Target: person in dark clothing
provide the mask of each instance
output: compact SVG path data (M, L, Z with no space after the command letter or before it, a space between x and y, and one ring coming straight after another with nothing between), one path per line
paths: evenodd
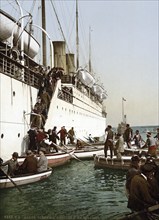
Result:
M48 130L49 137L49 141L53 142L52 143L50 146L51 152L54 148L57 153L58 151L58 149L56 145L57 145L57 138L59 141L59 138L57 134L57 130L56 132L57 127L55 125L54 127L51 131L51 129Z
M33 150L37 150L37 146L36 141L37 132L35 127L31 127L29 131L28 130L29 139L29 143L28 150L35 151Z
M133 138L134 141L136 146L140 148L141 146L141 141L143 140L139 132L139 130L136 130L135 134Z
M124 139L124 140L126 143L128 148L131 148L131 141L133 137L133 131L128 123L126 126L126 129L123 135Z
M159 141L159 128L157 128L157 133L154 137L155 139Z
M145 164L140 166L141 174L136 175L132 178L130 188L130 194L128 200L128 208L129 208L133 211L140 211L152 206L158 204L158 201L154 198L153 197L151 193L150 183L149 183L148 179L152 177L154 173L154 167L150 164ZM144 213L143 219L147 219L145 215L148 213Z
M107 152L109 147L110 149L110 157L113 158L113 150L114 152L113 139L114 135L112 129L111 131L112 127L111 125L108 125L106 129L105 128L106 138L104 146L104 152L106 158L107 156Z
M126 186L125 184L127 196L129 196L130 192L130 187L132 178L137 174L140 174L141 172L140 170L141 160L138 155L133 155L135 156L132 156L131 160L130 167L126 175Z
M24 161L22 165L19 167L20 173L36 173L37 171L37 159L33 153L31 152L33 151L28 150L27 152L27 156Z
M77 138L76 149L78 150L83 148L83 146L82 142L78 139Z
M154 174L155 175L151 176L151 178L148 178L148 180L150 184L152 196L159 202L159 167L151 156L149 156L151 155L147 156L145 164L149 164L153 166L154 168Z

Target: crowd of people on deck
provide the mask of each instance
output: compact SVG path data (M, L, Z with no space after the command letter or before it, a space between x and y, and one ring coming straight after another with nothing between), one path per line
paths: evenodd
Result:
M64 69L56 67L58 68L51 68L53 69L48 68L48 71L43 73L42 77L40 82L39 89L37 97L37 101L35 105L33 106L31 114L31 126L34 127L43 128L45 124L45 122L48 116L48 112L50 104L51 98L55 89L55 87L57 80L61 79L61 78L63 75L63 70Z
M104 153L105 157L109 156L107 154L109 148L110 152L110 158L113 158L113 155L115 155L120 159L124 153L125 148L124 145L125 144L128 149L131 149L132 147L132 142L133 142L135 146L139 149L149 148L147 154L152 156L153 157L157 157L157 153L159 150L159 128L157 128L157 134L153 137L152 133L151 132L147 132L146 137L147 137L146 141L144 141L139 131L140 130L136 130L134 136L133 134L133 130L128 123L126 126L126 128L123 134L119 133L114 133L111 125L108 125L105 130L105 136L104 149Z
M128 199L128 203L127 207L131 209L133 213L134 212L135 212L139 213L137 218L138 220L147 219L155 219L157 220L159 216L159 209L158 205L155 211L155 212L150 213L152 212L145 211L150 207L155 207L157 206L154 206L159 204L159 167L155 162L153 158L149 155L147 156L146 160L143 164L141 159L138 155L134 155L133 157L132 155L130 167L126 175L126 192Z

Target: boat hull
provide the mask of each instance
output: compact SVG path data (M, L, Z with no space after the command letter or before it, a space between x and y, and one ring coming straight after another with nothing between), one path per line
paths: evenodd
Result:
M56 153L46 154L46 156L48 160L48 166L53 168L54 167L62 166L63 165L70 162L71 159L73 154L73 151L69 153ZM19 157L18 159L18 163L21 164L22 164L25 158L26 157ZM37 159L39 159L39 156L37 156Z
M43 180L47 178L51 175L52 171L52 170L50 167L48 170L43 172L30 175L29 174L27 175L13 177L12 179L17 186L25 185L28 184L37 182ZM7 177L3 177L3 179L1 176L0 181L0 189L9 188L15 187L15 186Z
M104 156L104 151L103 147L95 147L97 148L93 147L90 148L88 147L85 148L80 150L75 150L74 153L75 156L80 159L93 159L95 155L101 155L103 154Z
M118 159L115 157L112 158L114 159L108 158L103 157L105 156L99 156L95 155L94 160L94 167L96 168L100 168L109 169L107 168L122 170L128 170L130 168L131 158L132 157L126 156L128 157L124 156L123 155L122 159ZM155 161L158 166L159 164L159 158L156 158ZM146 158L142 158L142 162L143 164L146 160Z

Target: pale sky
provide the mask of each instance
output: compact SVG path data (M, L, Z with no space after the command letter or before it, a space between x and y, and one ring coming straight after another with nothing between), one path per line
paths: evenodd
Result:
M122 96L127 100L124 103L124 112L127 116L127 121L131 126L144 125L159 125L159 0L125 0L121 1L117 0L102 0L104 1L96 0L79 0L78 4L79 10L79 30L80 52L80 59L81 65L88 63L89 55L89 27L91 27L91 56L92 66L97 78L100 80L107 92L108 96L106 100L107 119L107 123L116 126L122 121ZM75 1L61 0L52 1L58 15L58 18L65 34L65 37L68 41L68 45L70 52L76 52L75 47ZM53 40L62 40L59 25L57 28L57 21L55 15L51 18L54 13L51 3L47 0L47 19L49 22L47 25L47 31ZM23 8L25 14L25 10L30 11L33 4L33 0L19 1ZM6 3L14 1L1 0L1 9L8 7ZM39 24L40 20L38 12L34 12L35 18L34 23ZM36 1L35 5L40 3L40 1Z

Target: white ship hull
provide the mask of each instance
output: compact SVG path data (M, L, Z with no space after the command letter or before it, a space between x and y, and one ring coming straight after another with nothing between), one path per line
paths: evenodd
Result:
M11 54L11 45L6 44L7 38L10 37L13 32L15 25L15 21L8 15L0 11L0 26L2 30L0 33L0 136L0 156L4 161L10 158L13 152L17 152L21 155L26 151L28 144L26 136L27 132L30 128L31 112L37 101L37 97L40 87L40 83L42 79L41 65L32 60L32 59L38 50L38 43L31 37L30 48L31 55L25 51L25 46L28 46L28 36L25 37L28 34L24 29L24 61L22 62ZM51 94L51 101L49 104L49 109L47 117L41 126L34 126L40 128L44 126L46 132L56 126L58 131L63 125L68 130L73 126L76 133L76 137L84 138L90 134L95 137L99 137L103 136L106 125L106 114L102 107L102 101L95 95L91 91L91 86L93 86L94 81L91 81L92 85L91 85L89 80L93 78L88 74L83 76L87 78L78 79L74 70L74 76L71 76L71 68L66 56L66 52L63 48L63 42L59 48L59 44L57 44L57 49L54 45L54 58L55 56L54 64L56 68L62 67L63 71L62 75L56 78L56 82L53 94ZM66 65L62 66L58 63L61 59ZM16 39L16 30L13 35ZM62 54L56 54L62 50ZM37 113L42 116L43 112ZM87 80L87 84L85 84L85 80ZM45 76L48 74L46 71Z
M1 130L0 149L0 156L5 160L11 157L11 154L15 151L21 155L26 149L26 144L25 137L30 126L31 99L34 104L36 101L38 90L18 80L6 75L1 72L0 75L0 106L1 111L0 126ZM58 90L60 87L60 81L58 81L56 89L51 101L50 108L47 120L45 126L45 130L52 129L55 125L60 130L61 126L65 126L67 130L73 127L78 137L88 136L90 133L94 136L99 137L103 135L106 124L106 118L102 116L102 110L101 106L97 105L90 99L75 88L73 90L75 95L73 99L73 104L67 102L58 98L57 99Z

